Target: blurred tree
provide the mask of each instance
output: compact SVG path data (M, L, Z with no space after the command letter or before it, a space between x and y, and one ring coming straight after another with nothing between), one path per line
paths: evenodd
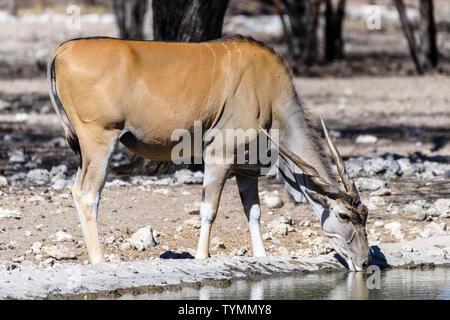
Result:
M7 10L10 15L17 16L18 7L17 0L7 0Z
M226 10L228 6L229 0L217 0L213 1L207 0L152 0L153 17L154 39L160 41L173 41L196 42L204 41L221 38L223 22Z
M395 4L397 8L399 15L403 32L408 42L410 53L413 61L419 74L422 74L428 71L434 70L438 68L439 54L436 40L437 32L434 17L434 11L433 0L420 0L419 3L420 18L419 25L419 41L416 40L413 28L407 17L405 6L402 0L395 0Z
M345 10L346 0L338 0L335 8L334 8L332 0L325 0L325 57L326 61L332 61L337 58L339 59L343 57L343 40L342 36L343 24L345 14Z
M153 20L153 24L154 40L161 41L174 41L178 40L178 34L183 17L189 0L153 0L152 3Z
M301 62L307 65L310 65L315 62L317 55L317 27L321 0L274 0L273 2L282 21L286 39L290 50L292 59L297 62ZM284 20L283 11L286 13L289 18L290 31L289 31Z
M113 0L113 7L118 27L119 28L120 38L125 39L140 40L144 40L143 24L144 26L144 19L147 7L147 0Z

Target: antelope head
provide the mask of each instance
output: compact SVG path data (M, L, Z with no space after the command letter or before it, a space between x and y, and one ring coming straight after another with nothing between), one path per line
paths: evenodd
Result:
M329 239L332 245L339 255L344 258L348 266L351 271L360 271L366 269L370 263L370 252L365 228L368 214L368 210L362 203L357 189L354 182L348 174L344 163L334 143L331 139L322 118L321 120L323 129L327 143L333 159L336 165L338 173L345 190L343 190L338 186L334 185L319 175L316 169L307 163L296 154L289 150L283 145L279 145L271 139L275 146L279 148L280 153L282 160L290 159L297 167L303 171L304 176L308 177L312 188L302 188L305 195L315 211L320 213L322 229ZM303 184L299 182L299 175L292 172L299 186ZM265 131L264 132L271 138Z

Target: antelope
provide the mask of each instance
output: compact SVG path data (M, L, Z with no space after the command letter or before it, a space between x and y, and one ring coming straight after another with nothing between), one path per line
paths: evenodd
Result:
M325 137L339 176L331 169L312 120L308 116L295 90L290 69L280 56L271 48L250 38L235 36L202 43L180 43L145 41L129 41L110 38L79 38L62 43L51 55L48 68L49 92L54 109L59 116L68 142L78 156L78 170L71 190L81 224L91 263L103 263L104 257L98 234L97 219L100 197L107 173L109 160L119 141L137 155L153 160L169 161L176 142L171 140L171 133L180 127L192 133L194 121L200 121L206 130L253 129L271 138L269 130L278 130L280 144L272 143L273 148L280 148L277 177L296 201L309 201L324 231L335 249L345 260L350 270L359 271L367 267L370 261L370 254L365 227L368 211L361 202L357 188L345 169L345 164L322 122ZM203 188L200 214L201 226L196 259L208 258L211 228L217 214L222 189L231 172L235 175L240 196L249 225L254 256L266 256L260 229L261 208L258 192L258 171L250 166L214 161L205 161ZM214 158L214 154L207 151L221 143L213 139L204 145L203 155Z

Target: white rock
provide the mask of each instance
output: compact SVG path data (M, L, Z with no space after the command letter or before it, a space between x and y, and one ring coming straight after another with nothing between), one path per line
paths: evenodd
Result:
M411 213L418 213L423 211L423 209L421 205L417 204L412 202L413 203L410 203L403 208L403 211Z
M114 180L110 182L106 182L105 184L105 188L120 187L126 187L130 186L130 183L127 182L119 179L114 179Z
M55 262L55 259L51 257L49 258L48 258L42 261L39 265L41 268L47 268L53 266Z
M287 255L289 254L289 250L285 247L279 247L277 251L282 255Z
M2 208L0 208L0 219L3 218L13 218L20 219L21 215L21 213L15 210L11 210Z
M377 210L378 207L372 202L370 198L368 199L363 199L362 202L367 208L370 211Z
M270 231L271 236L284 236L288 234L288 232L293 231L295 230L290 226L286 224L278 224L272 228L271 233Z
M317 236L317 232L313 231L309 229L306 230L302 232L302 236L306 237L309 238L307 237L312 237Z
M50 187L51 189L56 190L62 190L66 188L69 188L72 184L73 183L69 180L63 179L52 179L52 183Z
M62 165L52 167L52 169L50 171L50 175L53 177L57 176L62 174L64 178L64 176L68 169L66 165L62 164Z
M387 208L387 212L388 211L393 214L397 215L399 212L399 208L397 206L396 207L392 201L388 206Z
M120 249L123 251L125 251L133 249L134 246L129 242L125 242L121 244Z
M413 166L408 158L400 158L402 159L398 159L397 162L398 163L403 174L403 176L410 176L415 174L417 170L417 167Z
M7 181L6 177L2 176L0 176L0 187L3 187L8 185L8 181Z
M404 236L402 232L402 225L398 222L394 221L384 225L384 228L390 231L393 236L398 240L400 240L404 239Z
M182 169L177 171L176 171L174 175L176 179L177 183L188 184L201 184L203 181L203 174L201 171L193 172L190 170L186 169Z
M175 230L176 233L179 233L183 231L183 226L178 226Z
M446 198L442 198L435 201L428 210L427 213L429 215L435 217L447 218L450 217L450 199Z
M419 221L423 221L427 219L427 213L426 213L422 211L420 212L418 212L413 218L414 220Z
M15 263L22 263L25 259L25 257L24 256L20 256L11 260Z
M13 151L13 152L9 154L9 162L18 163L23 163L25 162L25 158L23 152L21 151Z
M308 227L312 225L310 221L306 220L303 220L298 223L298 224L303 227Z
M46 201L44 199L44 198L38 195L35 195L33 196L26 201L30 202L34 202L38 203Z
M266 194L264 197L264 202L267 206L267 207L271 209L276 208L281 208L284 204L282 200L277 196L272 194Z
M32 252L35 254L35 255L40 253L41 252L42 244L41 242L35 242L31 247Z
M113 244L115 240L115 237L113 236L111 236L107 238L104 240L105 245L106 244Z
M289 225L293 225L293 221L292 218L284 216L279 216L268 223L267 226L268 228L272 228L278 225L282 224Z
M247 246L243 246L245 247L241 247L238 251L237 249L237 253L234 255L242 256L247 255L249 251L249 247Z
M157 245L157 243L153 237L153 232L151 227L150 226L146 226L146 227L140 229L135 233L134 233L128 241L130 243L139 251L142 251L150 247L153 247Z
M26 176L27 181L31 184L34 185L38 186L43 185L49 182L50 180L50 174L47 170L43 169L35 169L30 171L29 171Z
M444 227L445 225L446 224L440 225L434 222L430 222L425 228L424 231L420 233L420 237L426 239L437 236L446 236L447 234Z
M383 187L384 188L381 188L377 190L370 193L371 196L387 196L391 195L391 191L387 188Z
M119 257L114 254L105 254L105 260L108 262L119 262L121 261L120 257Z
M348 174L353 178L358 176L362 174L365 171L363 170L364 164L364 158L360 157L361 158L349 158L346 162L345 160L345 165L347 169Z
M378 220L378 222L377 220L374 224L375 227L383 227L384 225L384 223L383 222Z
M51 247L44 246L41 248L41 252L42 252L45 258L53 258L57 260L69 259L73 259L76 258L75 252L71 249L64 246L58 245L54 246L49 246Z
M156 193L160 193L164 195L168 195L170 192L170 190L165 188L160 188L162 189L154 189L153 191Z
M378 207L378 206L382 206L385 205L385 201L383 197L378 196L374 196L370 198L370 202Z
M58 231L55 235L56 241L59 242L69 242L73 241L73 236L63 231Z
M385 182L379 179L375 178L358 178L355 183L359 191L375 191L379 189L384 188L386 184Z
M365 144L369 144L376 143L378 139L376 136L370 135L358 135L355 141L356 143Z

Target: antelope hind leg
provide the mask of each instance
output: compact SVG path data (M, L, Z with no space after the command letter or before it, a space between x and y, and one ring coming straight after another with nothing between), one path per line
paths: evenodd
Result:
M258 178L256 177L246 176L236 173L236 181L238 186L239 192L244 209L244 212L248 220L252 243L253 253L254 257L262 257L266 256L266 253L263 242L260 229L260 217L261 213L259 196L258 191Z
M205 164L205 170L203 185L202 201L200 210L201 224L200 236L196 256L197 259L204 259L209 257L209 245L211 228L216 216L222 190L230 171L230 165L222 164L224 165L213 165Z
M83 157L82 160L82 168L78 170L76 178L72 189L72 193L81 224L84 237L89 254L89 258L92 263L105 262L102 248L99 239L97 225L97 217L100 198L101 193L107 173L109 161L113 151L117 143L117 136L106 135L102 139L80 139L80 145Z

